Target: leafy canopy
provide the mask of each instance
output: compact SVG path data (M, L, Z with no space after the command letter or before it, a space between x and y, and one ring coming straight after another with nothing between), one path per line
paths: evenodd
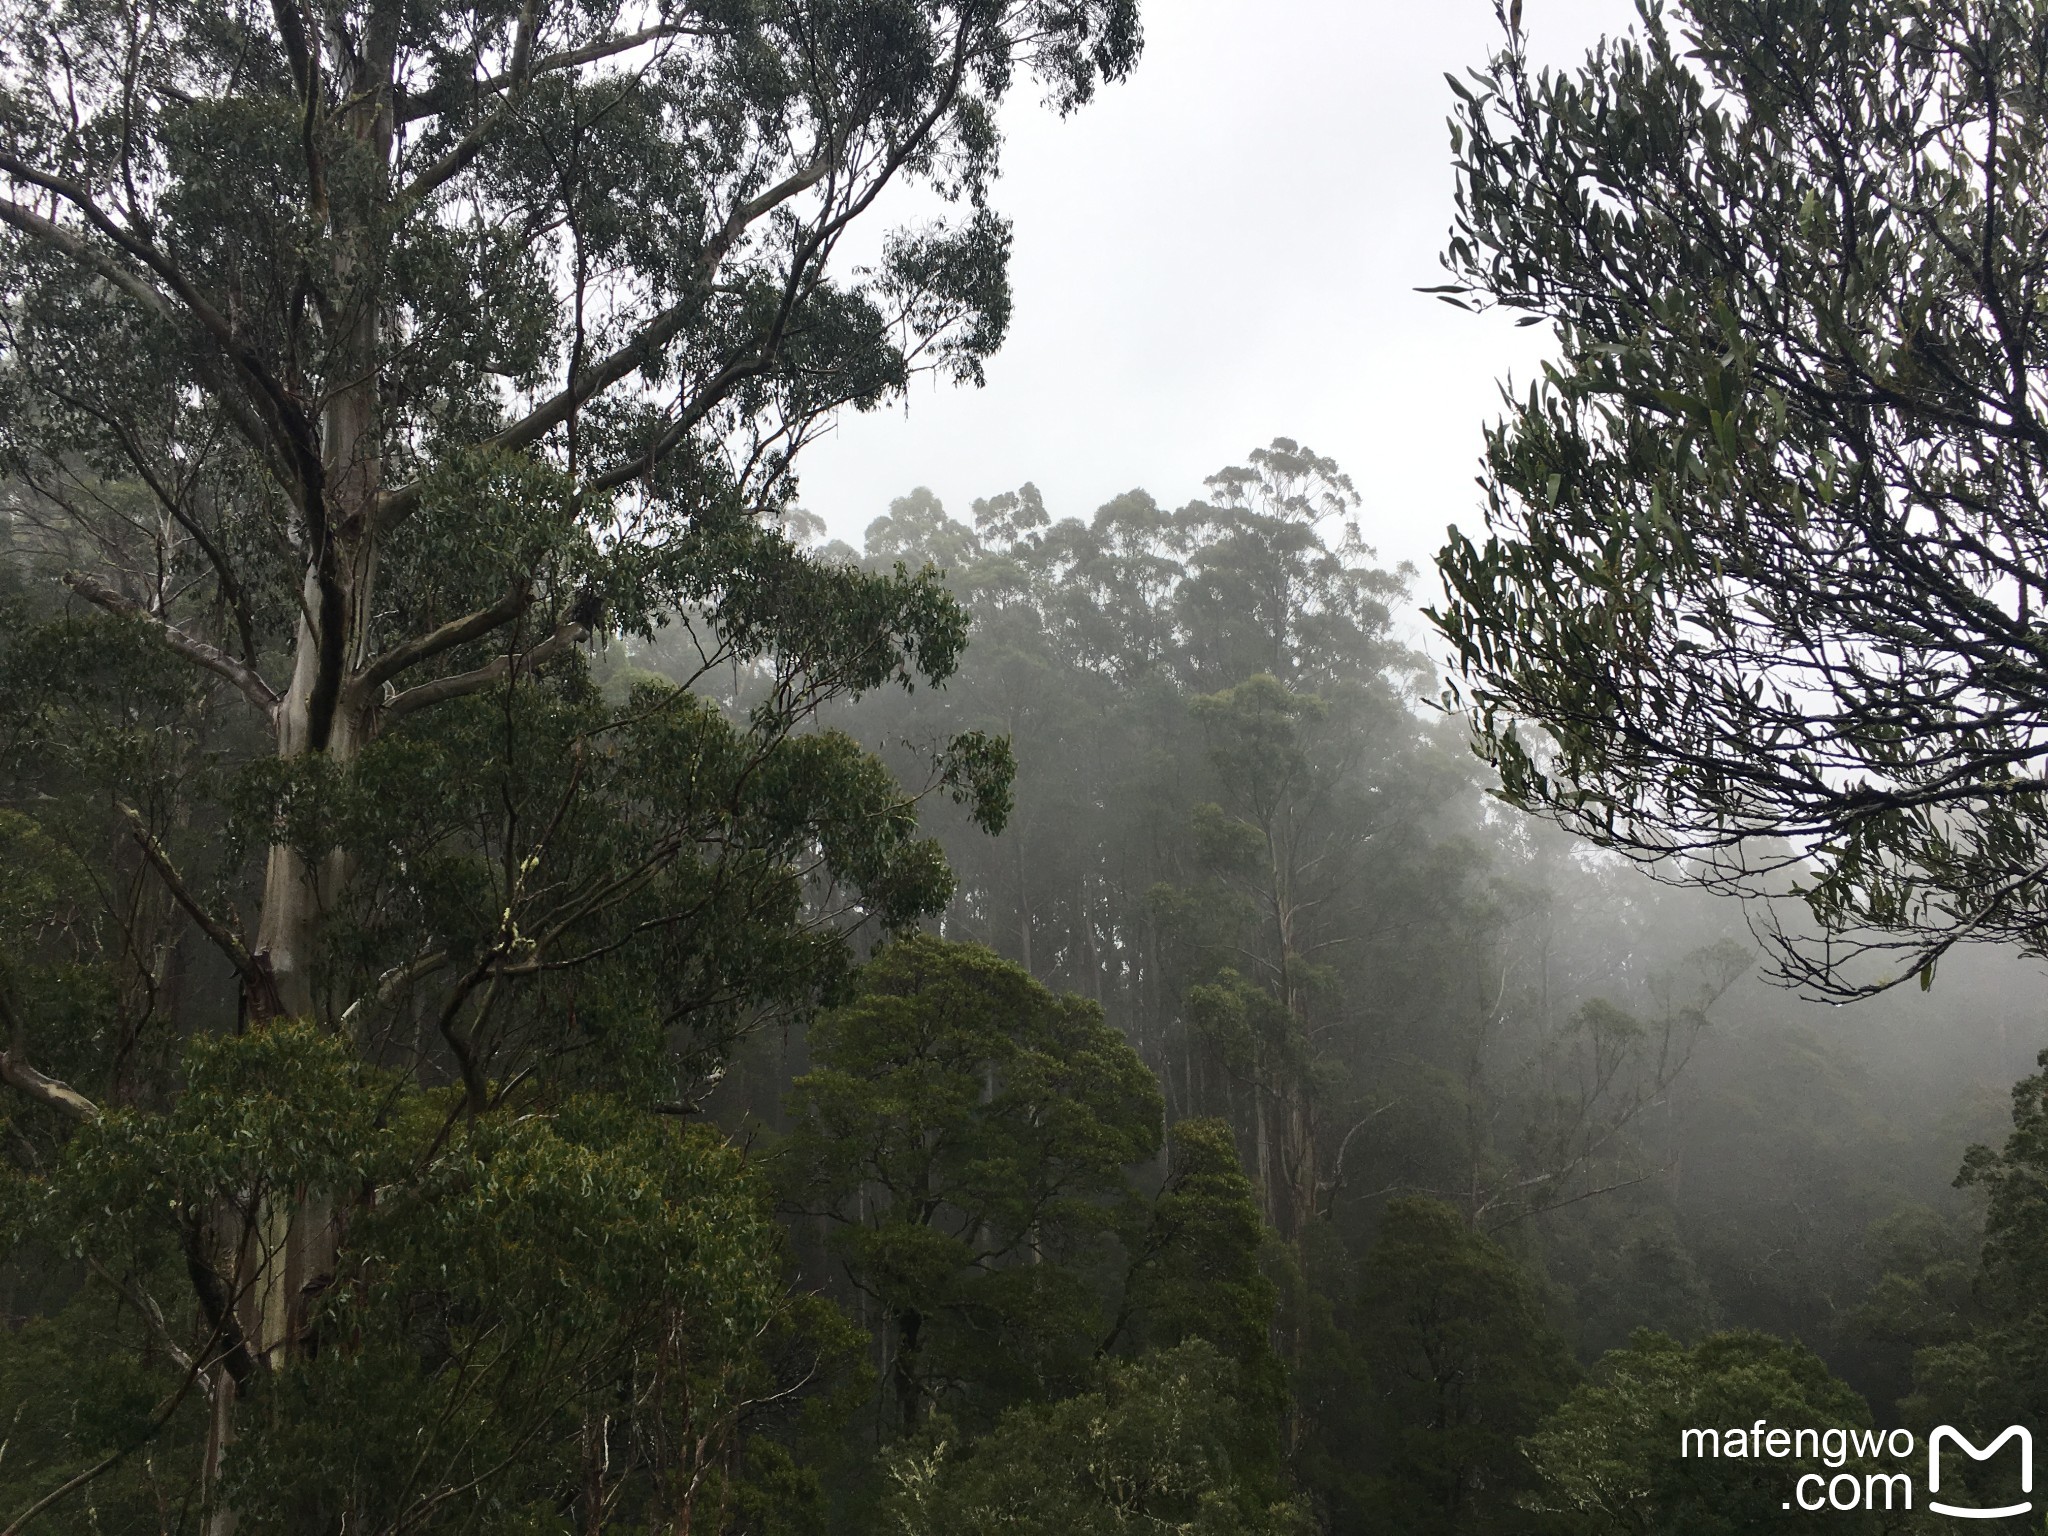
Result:
M906 1429L915 1428L935 1398L973 1403L991 1387L1033 1395L1077 1376L1109 1331L1091 1274L1111 1260L1111 1234L1132 1215L1125 1168L1152 1158L1160 1144L1163 1104L1156 1078L1093 1003L1075 996L1056 997L1021 969L982 948L915 934L887 947L861 971L856 999L820 1018L810 1036L813 1069L791 1084L787 1108L798 1126L780 1153L793 1203L836 1224L835 1245L851 1279L877 1303L892 1326L895 1406Z
M903 929L944 907L952 882L916 800L950 792L988 829L1008 812L1008 751L979 732L940 742L911 786L817 716L830 701L952 675L967 636L961 609L930 575L819 562L787 538L795 457L834 412L898 397L921 369L972 381L1009 323L1008 226L988 205L1002 97L1027 82L1064 112L1131 68L1141 45L1134 0L651 0L313 0L300 4L74 0L0 10L0 885L0 1079L9 1090L12 1229L122 1310L148 1413L21 1469L21 1507L59 1487L126 1508L159 1474L185 1528L406 1530L719 1525L744 1501L754 1431L832 1395L846 1326L789 1291L777 1232L744 1157L690 1128L741 1036L843 988L855 928ZM933 192L943 216L884 236L868 268L845 271L840 244L892 185ZM669 630L695 657L676 680L633 680L585 646Z
M1683 1430L1751 1428L1758 1419L1777 1429L1870 1429L1870 1415L1863 1401L1806 1348L1759 1333L1719 1333L1688 1349L1660 1334L1640 1329L1627 1347L1607 1353L1590 1376L1526 1444L1541 1484L1528 1504L1561 1518L1556 1530L1589 1536L1658 1532L1681 1536L1714 1536L1763 1529L1857 1532L1897 1528L1880 1514L1784 1513L1798 1478L1817 1471L1825 1478L1842 1470L1822 1456L1736 1458L1678 1454ZM1901 1469L1886 1457L1877 1464L1886 1473Z

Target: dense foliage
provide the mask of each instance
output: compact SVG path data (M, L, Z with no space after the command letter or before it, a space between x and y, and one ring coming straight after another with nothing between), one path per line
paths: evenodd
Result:
M1785 1516L1786 1494L1800 1475L1826 1476L1848 1463L1814 1446L1785 1459L1743 1458L1731 1465L1718 1455L1675 1455L1686 1429L1766 1425L1868 1429L1869 1409L1808 1350L1759 1333L1716 1334L1690 1349L1647 1329L1602 1359L1593 1379L1580 1387L1528 1445L1541 1486L1529 1507L1564 1519L1562 1528L1606 1536L1652 1531L1679 1536L1710 1536L1763 1529L1869 1531L1888 1528L1877 1519L1835 1509Z

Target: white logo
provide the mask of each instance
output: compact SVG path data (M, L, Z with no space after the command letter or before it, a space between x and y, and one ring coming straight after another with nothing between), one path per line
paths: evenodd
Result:
M2017 1437L2021 1448L2021 1492L2031 1494L2033 1467L2031 1432L2020 1426L2012 1426L1981 1450L1954 1428L1944 1425L1933 1430L1928 1442L1929 1468L1928 1488L1931 1495L1939 1491L1941 1474L1940 1451L1945 1438L1952 1441L1971 1458L1978 1461L1986 1461L2009 1441ZM2031 1502L2023 1502L2003 1507L1986 1509L1952 1506L1930 1500L1929 1510L1945 1515L1966 1518L2003 1518L2031 1512Z

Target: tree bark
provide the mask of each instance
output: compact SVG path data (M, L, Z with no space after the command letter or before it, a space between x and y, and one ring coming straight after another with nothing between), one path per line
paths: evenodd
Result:
M898 1312L895 1321L897 1345L891 1364L891 1380L898 1404L902 1432L907 1435L914 1433L922 1416L922 1395L916 1369L923 1317L915 1311Z
M383 361L381 272L374 245L377 210L389 193L382 181L324 207L333 254L326 287L341 324L325 372L336 384L322 401L311 473L302 477L297 529L305 562L291 681L273 716L277 755L288 762L319 756L343 768L358 756L370 722L348 687L351 672L365 659L377 561L378 503L384 487L379 377ZM241 1323L249 1358L261 1373L282 1370L310 1346L312 1307L335 1274L340 1242L334 1202L326 1191L297 1189L266 1192L243 1257L251 1267ZM324 916L340 905L348 878L347 858L337 849L309 860L296 848L279 842L267 854L254 955L258 976L245 986L245 1020L259 1030L278 1018L321 1019L317 980ZM388 1L374 9L359 46L331 36L324 51L343 107L331 141L381 167L389 167L394 129L392 84L398 12ZM217 1391L204 1472L209 1501L233 1435L234 1390ZM309 79L309 153L322 156L321 84ZM233 1510L216 1508L209 1513L206 1536L232 1536ZM315 206L326 203L326 184L315 175Z

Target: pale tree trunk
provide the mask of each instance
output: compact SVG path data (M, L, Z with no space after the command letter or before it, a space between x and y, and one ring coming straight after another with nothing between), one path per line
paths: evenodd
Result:
M1297 1240L1305 1236L1310 1223L1315 1219L1319 1186L1319 1161L1314 1107L1307 1084L1298 1083L1289 1098L1284 1126L1284 1151L1289 1203L1290 1237Z
M1297 913L1292 897L1292 871L1283 855L1283 840L1269 821L1264 831L1269 861L1267 898L1273 917L1280 998L1287 1017L1303 1032L1300 1045L1288 1040L1278 1062L1269 1062L1265 1075L1276 1103L1268 1198L1268 1218L1285 1240L1300 1241L1315 1213L1318 1180L1314 1092L1306 1052L1306 1000L1301 994L1295 959ZM1261 1177L1268 1176L1264 1121L1261 1125Z
M1253 1103L1255 1164L1257 1181L1260 1192L1266 1221L1277 1228L1279 1224L1281 1203L1276 1185L1269 1137L1267 1103L1269 1095L1265 1085L1255 1076L1250 1086Z
M383 475L378 373L382 362L381 300L370 205L345 198L330 207L316 168L313 196L327 220L334 251L329 289L335 300L339 327L325 370L332 387L319 417L318 478L304 486L299 529L306 565L291 682L274 715L277 752L286 761L320 755L338 767L352 763L365 742L368 702L350 696L349 675L365 658L377 560L377 510ZM300 1189L269 1192L237 1263L216 1250L216 1271L247 1279L234 1307L250 1361L259 1374L280 1371L305 1349L313 1300L334 1274L340 1235L332 1194ZM295 848L275 844L267 856L253 961L258 975L245 992L247 1026L262 1029L275 1017L314 1020L322 1015L315 985L324 918L343 898L349 867L338 849L310 864ZM329 37L325 51L345 106L339 127L373 163L389 166L394 130L392 103L396 11L379 6L357 55L353 45ZM210 1496L234 1436L235 1387L222 1372L209 1431L204 1478ZM235 1511L216 1507L208 1515L204 1536L233 1536Z
M1012 824L1012 838L1021 965L1026 972L1035 975L1032 940L1032 918L1022 826L1021 822Z
M209 1390L207 1433L201 1469L202 1488L209 1501L218 1484L222 1461L232 1436L236 1384L228 1371L217 1365L208 1368ZM229 1536L235 1525L232 1511L209 1508L203 1530L210 1536Z

